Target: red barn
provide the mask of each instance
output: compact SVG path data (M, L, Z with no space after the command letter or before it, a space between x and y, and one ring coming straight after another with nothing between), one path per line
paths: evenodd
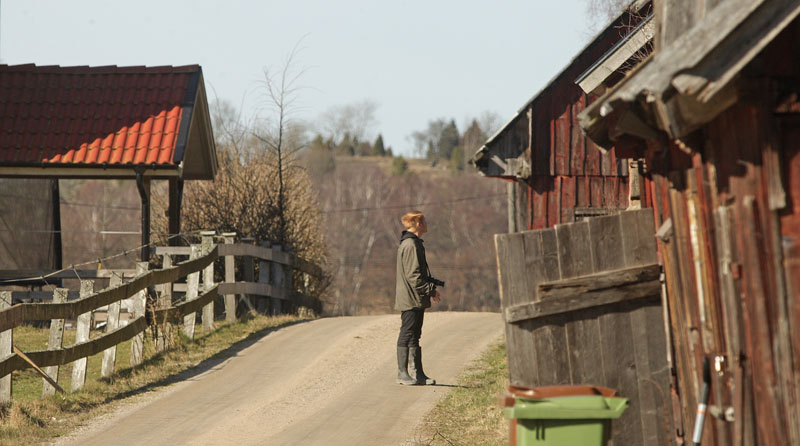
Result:
M513 118L478 150L471 161L483 175L513 180L516 185L516 210L512 219L512 227L539 229L579 220L585 217L614 213L630 207L648 206L647 196L641 197L637 183L630 187L630 170L638 176L638 166L628 159L619 157L613 147L609 151L601 150L592 140L585 137L578 123L578 115L606 89L620 80L624 73L646 56L652 34L650 1L638 1L611 23L535 96L525 104Z

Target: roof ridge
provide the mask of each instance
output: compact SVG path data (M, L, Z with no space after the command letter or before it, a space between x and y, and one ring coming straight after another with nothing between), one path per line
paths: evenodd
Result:
M200 64L180 65L176 66L168 65L146 66L142 65L136 66L127 66L107 65L97 66L79 65L71 66L49 65L42 65L38 66L33 63L12 65L0 64L0 71L11 72L65 73L76 74L109 74L113 73L128 74L155 74L178 73L189 73L201 70Z

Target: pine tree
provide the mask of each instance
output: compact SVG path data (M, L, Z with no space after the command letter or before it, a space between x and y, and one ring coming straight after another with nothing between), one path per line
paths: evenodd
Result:
M355 153L356 142L349 133L345 133L343 137L341 142L336 146L336 150L337 154L348 156L353 156Z
M452 151L459 145L460 136L454 120L451 120L449 124L444 128L439 136L436 146L436 152L437 158L450 160Z
M379 134L372 147L372 155L377 156L384 156L386 155L386 151L384 147L384 144L383 139L381 134Z
M463 150L461 146L456 146L451 152L449 166L451 170L455 171L459 171L464 170L463 155Z
M464 165L486 141L487 137L476 120L474 120L470 126L465 132L463 136L461 145L463 149L462 152Z

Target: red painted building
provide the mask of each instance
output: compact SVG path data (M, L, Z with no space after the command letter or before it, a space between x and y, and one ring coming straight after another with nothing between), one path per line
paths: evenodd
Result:
M613 21L594 39L545 87L522 107L516 115L478 150L471 161L484 176L504 178L514 182L516 199L515 228L539 229L575 221L585 217L614 213L630 207L649 206L648 197L640 195L636 186L631 199L628 159L619 156L613 147L606 151L584 136L578 122L578 115L602 93L621 79L624 73L646 56L652 35L650 2L639 1Z
M800 206L800 25L800 1L729 0L710 2L661 1L655 16L658 31L654 56L588 108L581 117L582 126L594 141L610 150L624 142L633 156L646 158L645 192L654 208L659 254L666 276L669 321L667 337L671 346L674 437L678 444L691 443L703 384L703 360L711 366L709 412L702 435L702 445L800 445Z

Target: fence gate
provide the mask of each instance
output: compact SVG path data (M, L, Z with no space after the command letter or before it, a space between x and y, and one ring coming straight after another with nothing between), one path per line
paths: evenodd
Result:
M539 230L495 235L501 301L505 317L509 373L511 385L530 387L559 384L593 384L611 387L630 400L630 406L621 418L613 423L612 439L615 445L670 445L671 405L667 349L652 209L644 209Z

